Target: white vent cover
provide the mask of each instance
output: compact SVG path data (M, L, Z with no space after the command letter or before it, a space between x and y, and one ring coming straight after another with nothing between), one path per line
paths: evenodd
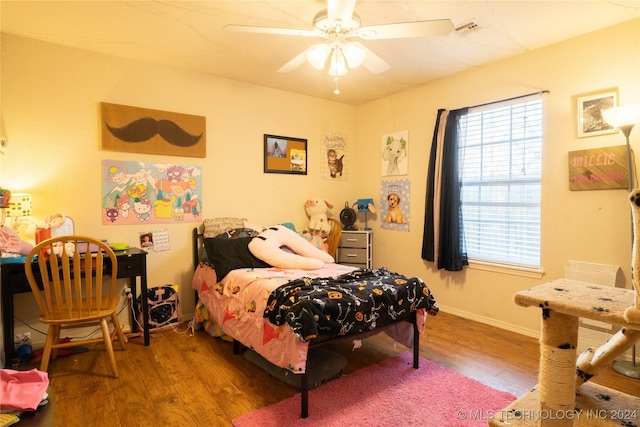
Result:
M569 279L592 283L604 286L615 287L620 267L615 265L600 264L575 261L568 261L565 265L565 277ZM589 347L596 348L605 343L618 329L607 323L581 318L579 322L578 349L577 349L578 355Z
M454 31L458 34L462 36L464 36L470 33L480 29L482 27L478 21L474 19L470 21L455 28Z

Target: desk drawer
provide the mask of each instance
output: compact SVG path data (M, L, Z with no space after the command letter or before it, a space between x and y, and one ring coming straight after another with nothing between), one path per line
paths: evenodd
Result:
M342 233L340 247L355 248L366 248L368 243L367 238L368 237L366 233Z
M338 263L351 264L368 264L367 255L367 248L339 248L338 259Z
M117 277L120 278L135 276L140 275L142 271L140 259L136 257L119 257L118 260L118 272Z

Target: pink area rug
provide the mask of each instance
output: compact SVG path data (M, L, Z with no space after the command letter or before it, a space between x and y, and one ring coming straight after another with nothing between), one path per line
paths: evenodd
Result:
M516 399L514 395L494 389L420 357L420 366L418 370L412 368L412 354L404 353L327 383L309 392L309 418L300 419L300 393L278 403L237 418L232 421L234 427L267 427L281 426L328 427L358 426L379 427L417 426L434 427L487 426L489 417L506 407Z

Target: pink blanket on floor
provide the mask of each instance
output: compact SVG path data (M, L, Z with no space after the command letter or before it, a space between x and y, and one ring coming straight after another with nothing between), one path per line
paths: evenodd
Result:
M24 410L35 410L40 404L49 384L48 374L35 369L28 371L18 371L10 369L1 369L0 372L0 407L1 409Z

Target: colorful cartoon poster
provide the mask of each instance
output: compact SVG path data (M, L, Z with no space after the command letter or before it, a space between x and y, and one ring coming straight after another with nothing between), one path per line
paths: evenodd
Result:
M381 211L381 228L399 231L409 231L410 219L410 180L382 180L380 201Z
M184 165L112 160L102 160L102 223L106 225L133 225L157 223L200 222L202 217L202 172L200 167Z
M348 139L346 135L338 134L326 134L322 136L321 155L322 162L321 167L322 173L325 179L332 180L347 180L347 166L350 160L348 157Z
M388 134L382 136L382 168L381 170L382 176L407 175L408 173L408 147L409 143L408 136L408 131L401 131Z

